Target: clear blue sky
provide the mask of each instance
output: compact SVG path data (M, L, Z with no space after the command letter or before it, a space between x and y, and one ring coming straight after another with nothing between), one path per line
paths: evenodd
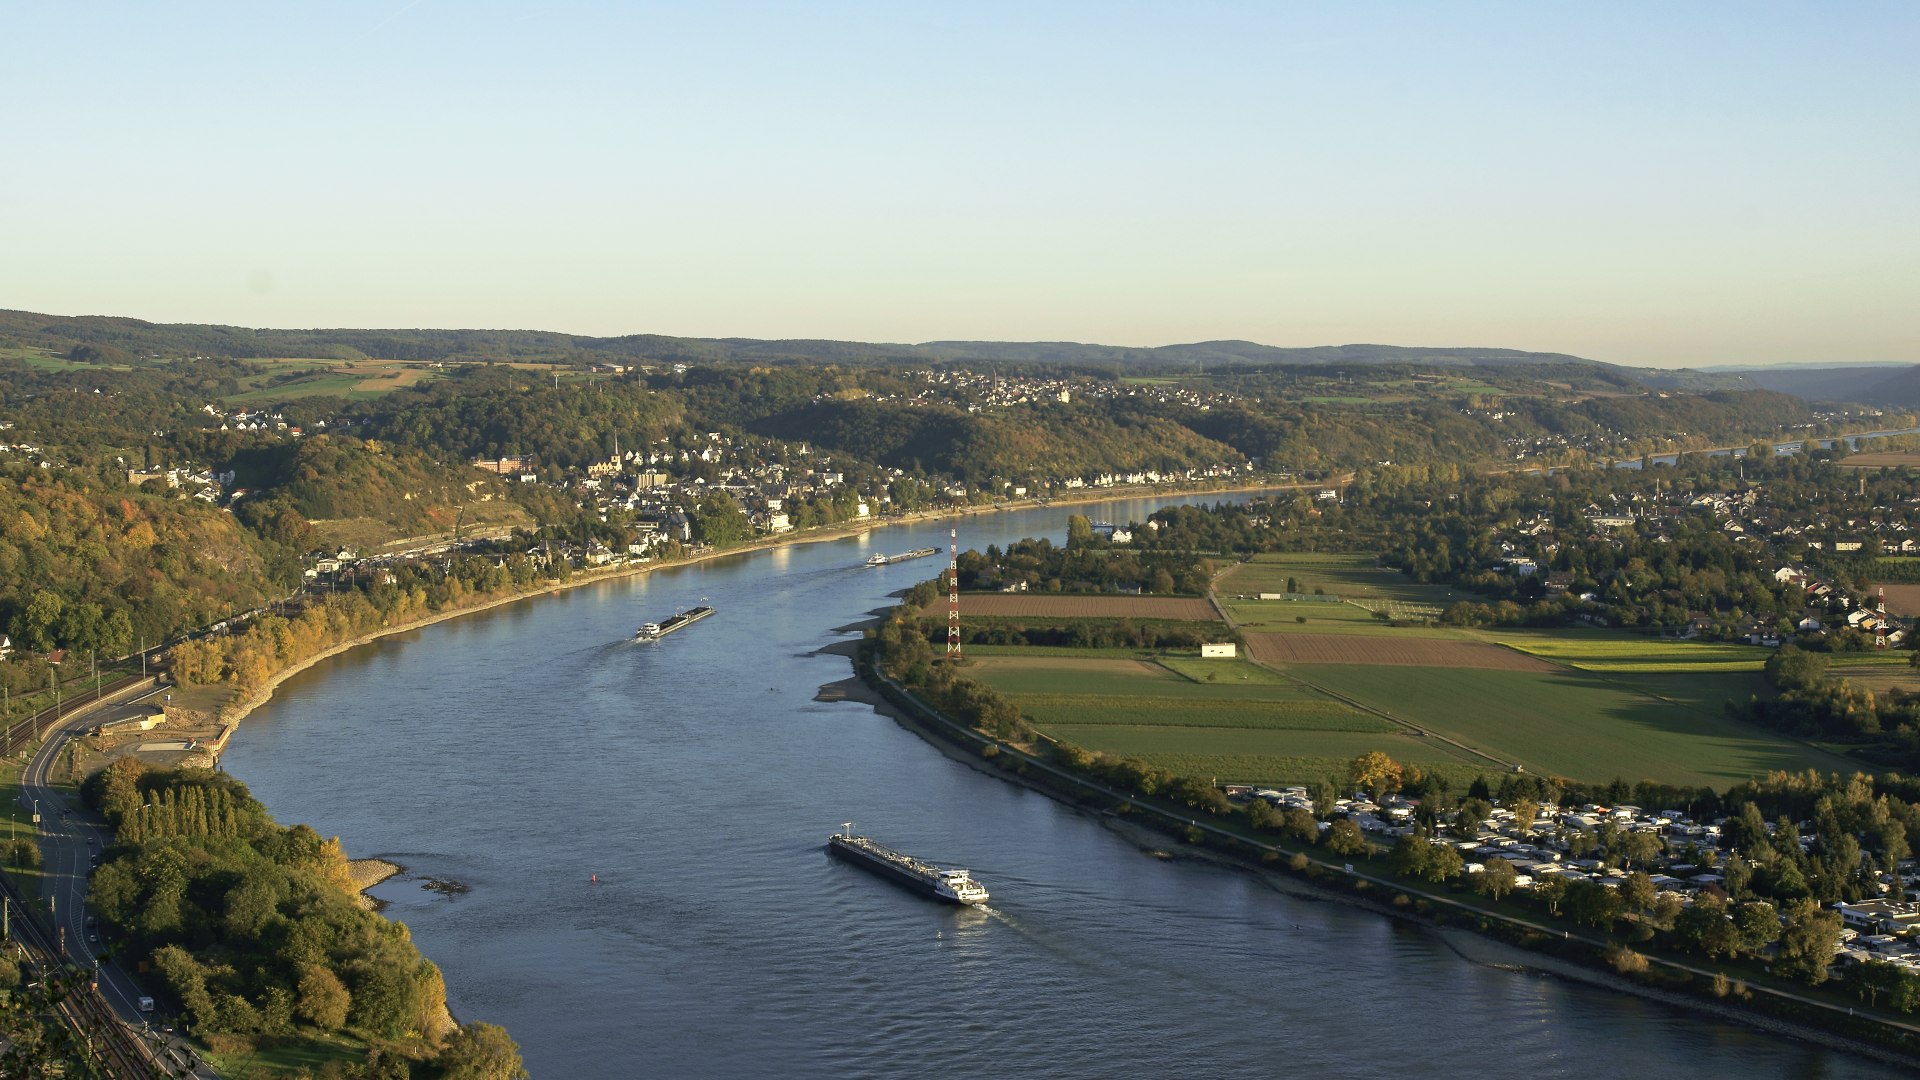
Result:
M903 341L962 338L1152 344L1230 337L1287 345L1369 342L1551 349L1631 364L1920 359L1920 122L1916 3L831 4L330 2L0 6L8 59L0 68L0 308L271 326L460 326Z

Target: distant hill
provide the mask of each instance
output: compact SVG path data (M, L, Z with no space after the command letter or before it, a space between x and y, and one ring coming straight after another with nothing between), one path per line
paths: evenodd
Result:
M68 317L0 309L0 345L51 349L64 354L81 345L114 350L129 357L203 355L243 358L301 358L425 360L481 360L570 362L613 358L671 363L927 363L969 361L1112 367L1171 367L1232 365L1504 367L1575 365L1610 370L1616 366L1564 354L1477 347L1429 348L1359 344L1291 349L1233 340L1141 348L1062 342L997 342L949 341L909 344L805 339L689 338L654 335L592 337L545 331L454 329L259 329L211 324L163 324L128 318L96 316Z
M1877 406L1920 407L1920 366L1868 365L1826 367L1794 365L1745 369L1725 374L1737 374L1747 385L1792 394L1809 401L1854 403Z
M1180 365L1205 364L1352 366L1378 365L1466 367L1506 367L1569 364L1602 367L1613 365L1564 354L1477 347L1435 348L1358 344L1296 348L1275 347L1246 341L1224 340L1146 348L1134 348L1061 342L930 342L918 347L942 359L1011 362Z

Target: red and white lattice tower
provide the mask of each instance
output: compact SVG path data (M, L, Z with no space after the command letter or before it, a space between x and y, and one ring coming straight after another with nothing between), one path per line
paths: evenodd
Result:
M949 612L948 635L946 654L949 659L957 661L962 659L957 556L958 558L957 528L950 530L949 593Z

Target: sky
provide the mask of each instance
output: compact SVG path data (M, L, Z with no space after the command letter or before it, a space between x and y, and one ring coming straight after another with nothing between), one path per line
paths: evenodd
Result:
M1920 5L1909 3L1065 3L456 3L446 0L305 3L31 4L1 0L0 308L274 327L472 327L874 341L1061 340L1140 346L1237 337L1285 347L1349 343L1520 348L1647 365L1920 360Z

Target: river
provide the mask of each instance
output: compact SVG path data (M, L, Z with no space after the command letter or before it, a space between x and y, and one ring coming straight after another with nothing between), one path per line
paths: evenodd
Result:
M948 524L927 522L600 583L399 634L324 662L289 681L246 721L224 760L281 819L342 836L353 854L389 857L411 871L374 890L444 972L456 1016L506 1025L536 1078L743 1076L909 1077L933 1071L1005 1076L1646 1077L1653 1075L1860 1078L1904 1075L1871 1062L1588 986L1466 962L1433 933L1336 903L1287 896L1233 869L1153 859L1091 818L954 760L864 705L812 701L818 685L848 676L846 660L816 651L899 589L938 573L942 559L867 569L868 554L946 544ZM823 840L842 823L917 855L971 868L994 895L987 910L956 910L924 900L824 854ZM1063 532L1069 513L1140 520L1169 498L974 517L960 524L966 547ZM630 643L633 628L707 598L718 614L655 644ZM449 896L421 887L427 876L456 880L469 890Z

